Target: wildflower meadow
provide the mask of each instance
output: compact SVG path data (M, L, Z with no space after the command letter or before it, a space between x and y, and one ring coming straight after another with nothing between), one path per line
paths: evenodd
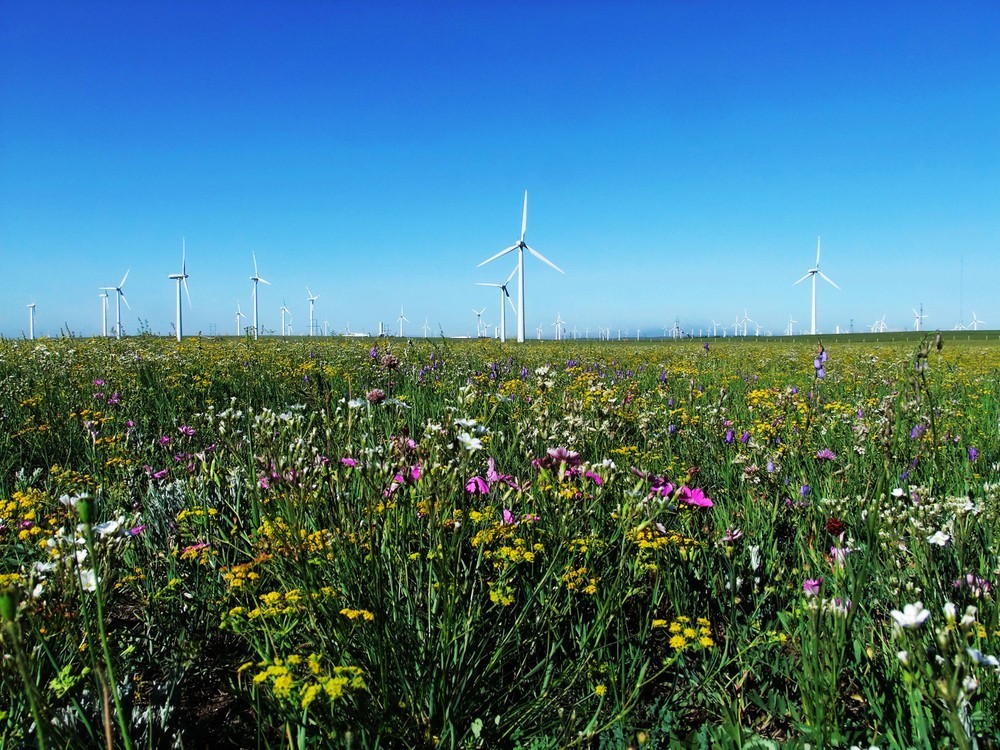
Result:
M0 624L2 636L0 747L75 748L778 748L1000 748L1000 555L1000 344L930 336L895 342L850 337L645 343L452 341L428 339L162 339L0 341Z

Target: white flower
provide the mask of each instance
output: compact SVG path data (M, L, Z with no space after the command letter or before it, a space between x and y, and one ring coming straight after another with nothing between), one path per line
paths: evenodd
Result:
M84 591L91 592L96 591L98 581L94 569L86 569L80 571L80 577L81 585Z
M120 516L116 519L110 520L94 526L93 530L102 536L116 533L119 529L124 521L124 516Z
M909 666L909 655L906 650L902 650L897 653L897 657L901 664L905 666Z
M1000 660L996 656L984 654L979 650L971 648L967 648L966 650L969 657L977 664L983 666L991 666L1000 670Z
M899 628L916 628L923 624L930 615L930 611L924 608L922 602L918 602L911 604L906 604L902 611L896 610L892 610L890 614Z
M462 447L471 452L484 448L483 447L482 441L478 438L464 432L458 434L457 438Z
M957 609L955 604L951 602L946 602L943 609L946 619L949 623L954 623L956 619L957 615Z
M905 492L902 488L894 488L891 493L893 497L899 498L904 496Z
M461 418L455 420L455 425L460 427L471 428L475 427L477 423L474 418Z
M932 544L943 547L950 541L950 536L939 529L931 536L927 538L927 541Z

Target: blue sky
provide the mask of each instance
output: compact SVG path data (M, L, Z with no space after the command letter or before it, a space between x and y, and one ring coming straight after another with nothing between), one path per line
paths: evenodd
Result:
M676 320L694 333L745 314L776 333L809 326L810 291L794 282L814 265L817 237L822 235L821 269L843 289L818 286L818 330L866 329L880 316L895 330L914 327L912 308L924 306L927 327L951 328L975 314L991 328L1000 328L1000 6L990 2L786 3L612 2L182 2L7 2L0 14L0 335L19 336L28 328L27 303L36 302L36 335L100 333L99 287L115 285L129 268L123 329L170 333L183 237L193 306L185 312L185 332L233 333L237 300L249 313L254 252L264 279L259 302L262 328L280 331L282 302L292 311L295 333L308 330L307 285L317 296L316 319L334 331L396 330L401 305L409 321L404 333L420 337L423 323L449 335L474 335L478 307L491 325L499 322L498 293L474 283L502 281L515 265L511 258L477 269L478 263L519 239L523 191L529 190L527 242L567 272L563 276L530 257L526 266L526 329L551 335L557 313L581 334L603 327L657 334Z

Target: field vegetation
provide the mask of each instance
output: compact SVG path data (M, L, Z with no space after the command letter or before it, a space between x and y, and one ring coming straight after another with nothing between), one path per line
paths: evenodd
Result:
M288 339L0 341L0 747L104 747L668 748L699 747L987 748L1000 746L1000 554L1000 346L993 341L932 335L891 342L852 337L787 341L569 342L502 346L493 341Z

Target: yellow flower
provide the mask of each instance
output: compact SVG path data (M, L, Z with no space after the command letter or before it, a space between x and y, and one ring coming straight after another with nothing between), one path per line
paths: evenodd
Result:
M669 640L669 645L675 650L679 651L687 646L687 640L681 635L675 635Z
M652 622L652 628L656 629L657 628L662 628L667 626L667 621L663 619L654 619Z
M700 644L705 648L709 648L715 645L713 639L707 636L702 636L699 640Z
M594 692L598 697L602 697L606 694L607 690L606 686L602 683L595 686Z

